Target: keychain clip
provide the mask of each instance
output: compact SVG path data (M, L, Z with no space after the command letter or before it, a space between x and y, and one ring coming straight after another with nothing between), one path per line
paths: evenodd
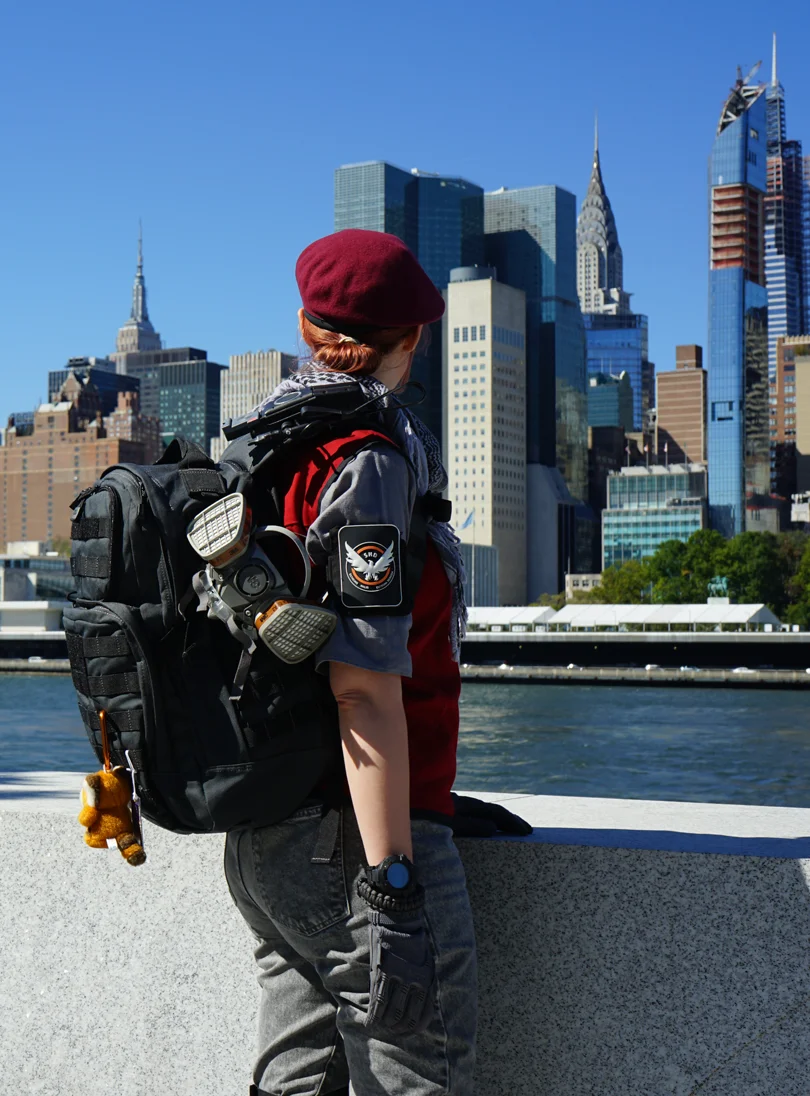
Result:
M104 709L100 709L98 713L102 746L104 771L109 772L112 770L108 730L107 727L107 714Z

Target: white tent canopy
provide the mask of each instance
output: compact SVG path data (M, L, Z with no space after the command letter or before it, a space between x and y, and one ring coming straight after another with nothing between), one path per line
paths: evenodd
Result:
M531 606L502 606L498 607L476 606L468 609L468 627L470 631L483 630L530 630L536 627L545 627L551 619L555 617L555 611L549 607Z
M560 631L589 630L668 630L672 628L694 630L706 628L733 628L737 630L762 629L766 624L779 629L780 622L773 612L763 604L728 604L720 602L704 604L673 605L661 604L631 605L568 604L548 622L551 630Z

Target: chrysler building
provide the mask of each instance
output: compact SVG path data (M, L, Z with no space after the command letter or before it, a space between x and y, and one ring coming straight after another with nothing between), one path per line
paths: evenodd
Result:
M624 315L630 312L630 295L623 290L623 259L614 217L605 189L601 171L598 140L598 128L596 128L592 172L585 199L579 215L577 227L577 291L582 312L615 315Z

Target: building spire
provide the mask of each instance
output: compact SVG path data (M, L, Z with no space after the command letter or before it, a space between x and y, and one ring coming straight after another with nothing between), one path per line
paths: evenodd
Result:
M132 293L132 302L130 316L126 323L119 329L116 345L116 354L124 354L136 351L161 349L162 345L159 334L155 331L148 314L145 281L143 271L143 254L142 225L139 218L137 264Z
M132 309L130 319L137 323L149 322L146 298L146 290L143 272L142 229L142 225L139 218L138 254L137 266L133 289Z
M775 88L778 84L777 73L777 37L775 31L773 34L772 59L772 71L771 86Z
M594 121L594 163L597 163L599 158L598 122L598 110L595 110Z
M623 289L623 259L614 216L606 191L601 169L599 150L598 115L595 111L594 128L594 150L592 172L577 224L577 266L578 294L582 311L589 313L603 312L618 315L629 314L629 295Z

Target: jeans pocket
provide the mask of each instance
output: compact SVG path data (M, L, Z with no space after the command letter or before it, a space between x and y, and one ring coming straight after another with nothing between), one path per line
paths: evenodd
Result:
M253 868L259 897L266 913L277 925L304 936L311 936L348 917L351 912L344 869L342 812L332 856L329 863L311 863L321 824L321 811L318 806L300 811L284 822L252 830Z

